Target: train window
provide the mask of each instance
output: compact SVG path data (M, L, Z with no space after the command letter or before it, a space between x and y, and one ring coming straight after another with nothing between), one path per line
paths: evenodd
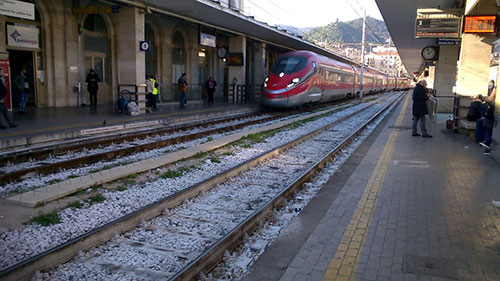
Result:
M280 57L276 63L271 71L272 73L277 74L283 72L286 74L291 74L295 72L299 71L303 69L307 66L307 57L297 56L286 56L284 57Z

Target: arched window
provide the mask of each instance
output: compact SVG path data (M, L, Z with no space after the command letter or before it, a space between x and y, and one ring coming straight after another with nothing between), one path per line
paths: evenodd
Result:
M84 62L85 72L88 72L92 68L99 76L104 84L109 81L109 48L108 31L105 22L101 15L94 14L86 15L83 25L83 35L84 57Z
M184 40L180 32L176 31L173 36L173 40L172 41L173 45L172 52L172 79L173 83L176 83L178 79L184 71Z

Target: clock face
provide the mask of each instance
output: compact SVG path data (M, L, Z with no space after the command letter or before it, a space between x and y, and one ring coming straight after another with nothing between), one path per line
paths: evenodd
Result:
M227 50L224 48L219 48L217 51L217 56L220 58L225 58L227 54Z
M422 57L427 60L435 60L437 56L437 51L435 47L431 46L426 46L428 47L423 48L422 53Z

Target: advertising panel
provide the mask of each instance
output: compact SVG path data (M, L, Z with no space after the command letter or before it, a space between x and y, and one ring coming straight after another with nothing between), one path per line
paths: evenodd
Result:
M8 110L11 111L12 109L12 102L10 82L10 64L9 59L7 53L5 53L0 54L0 72L3 73L3 81L7 89L6 100L6 105Z
M36 27L27 26L7 25L7 28L8 46L17 47L29 48L38 49L39 47L39 29Z

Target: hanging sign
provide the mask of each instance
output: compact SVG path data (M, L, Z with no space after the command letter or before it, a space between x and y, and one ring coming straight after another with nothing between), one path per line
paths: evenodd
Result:
M213 35L200 32L200 45L211 47L215 48L216 46L216 37Z
M119 10L120 6L118 5L107 5L103 6L93 6L81 7L73 8L73 12L75 15L94 14L106 14L119 13Z
M15 0L0 0L0 14L8 16L26 19L33 20L35 19L35 11L34 4Z
M437 39L436 40L436 44L441 45L460 45L461 43L461 39L457 38L448 38L450 39L443 38L439 38Z
M38 49L39 47L39 30L37 27L9 25L7 25L7 33L8 41L7 39L8 46L17 47L31 48Z
M435 9L417 9L415 29L415 38L460 38L461 16L462 10L456 9L449 9L445 10Z
M494 33L495 31L496 15L492 15L494 16L465 16L464 24L464 28L463 32L466 33Z

